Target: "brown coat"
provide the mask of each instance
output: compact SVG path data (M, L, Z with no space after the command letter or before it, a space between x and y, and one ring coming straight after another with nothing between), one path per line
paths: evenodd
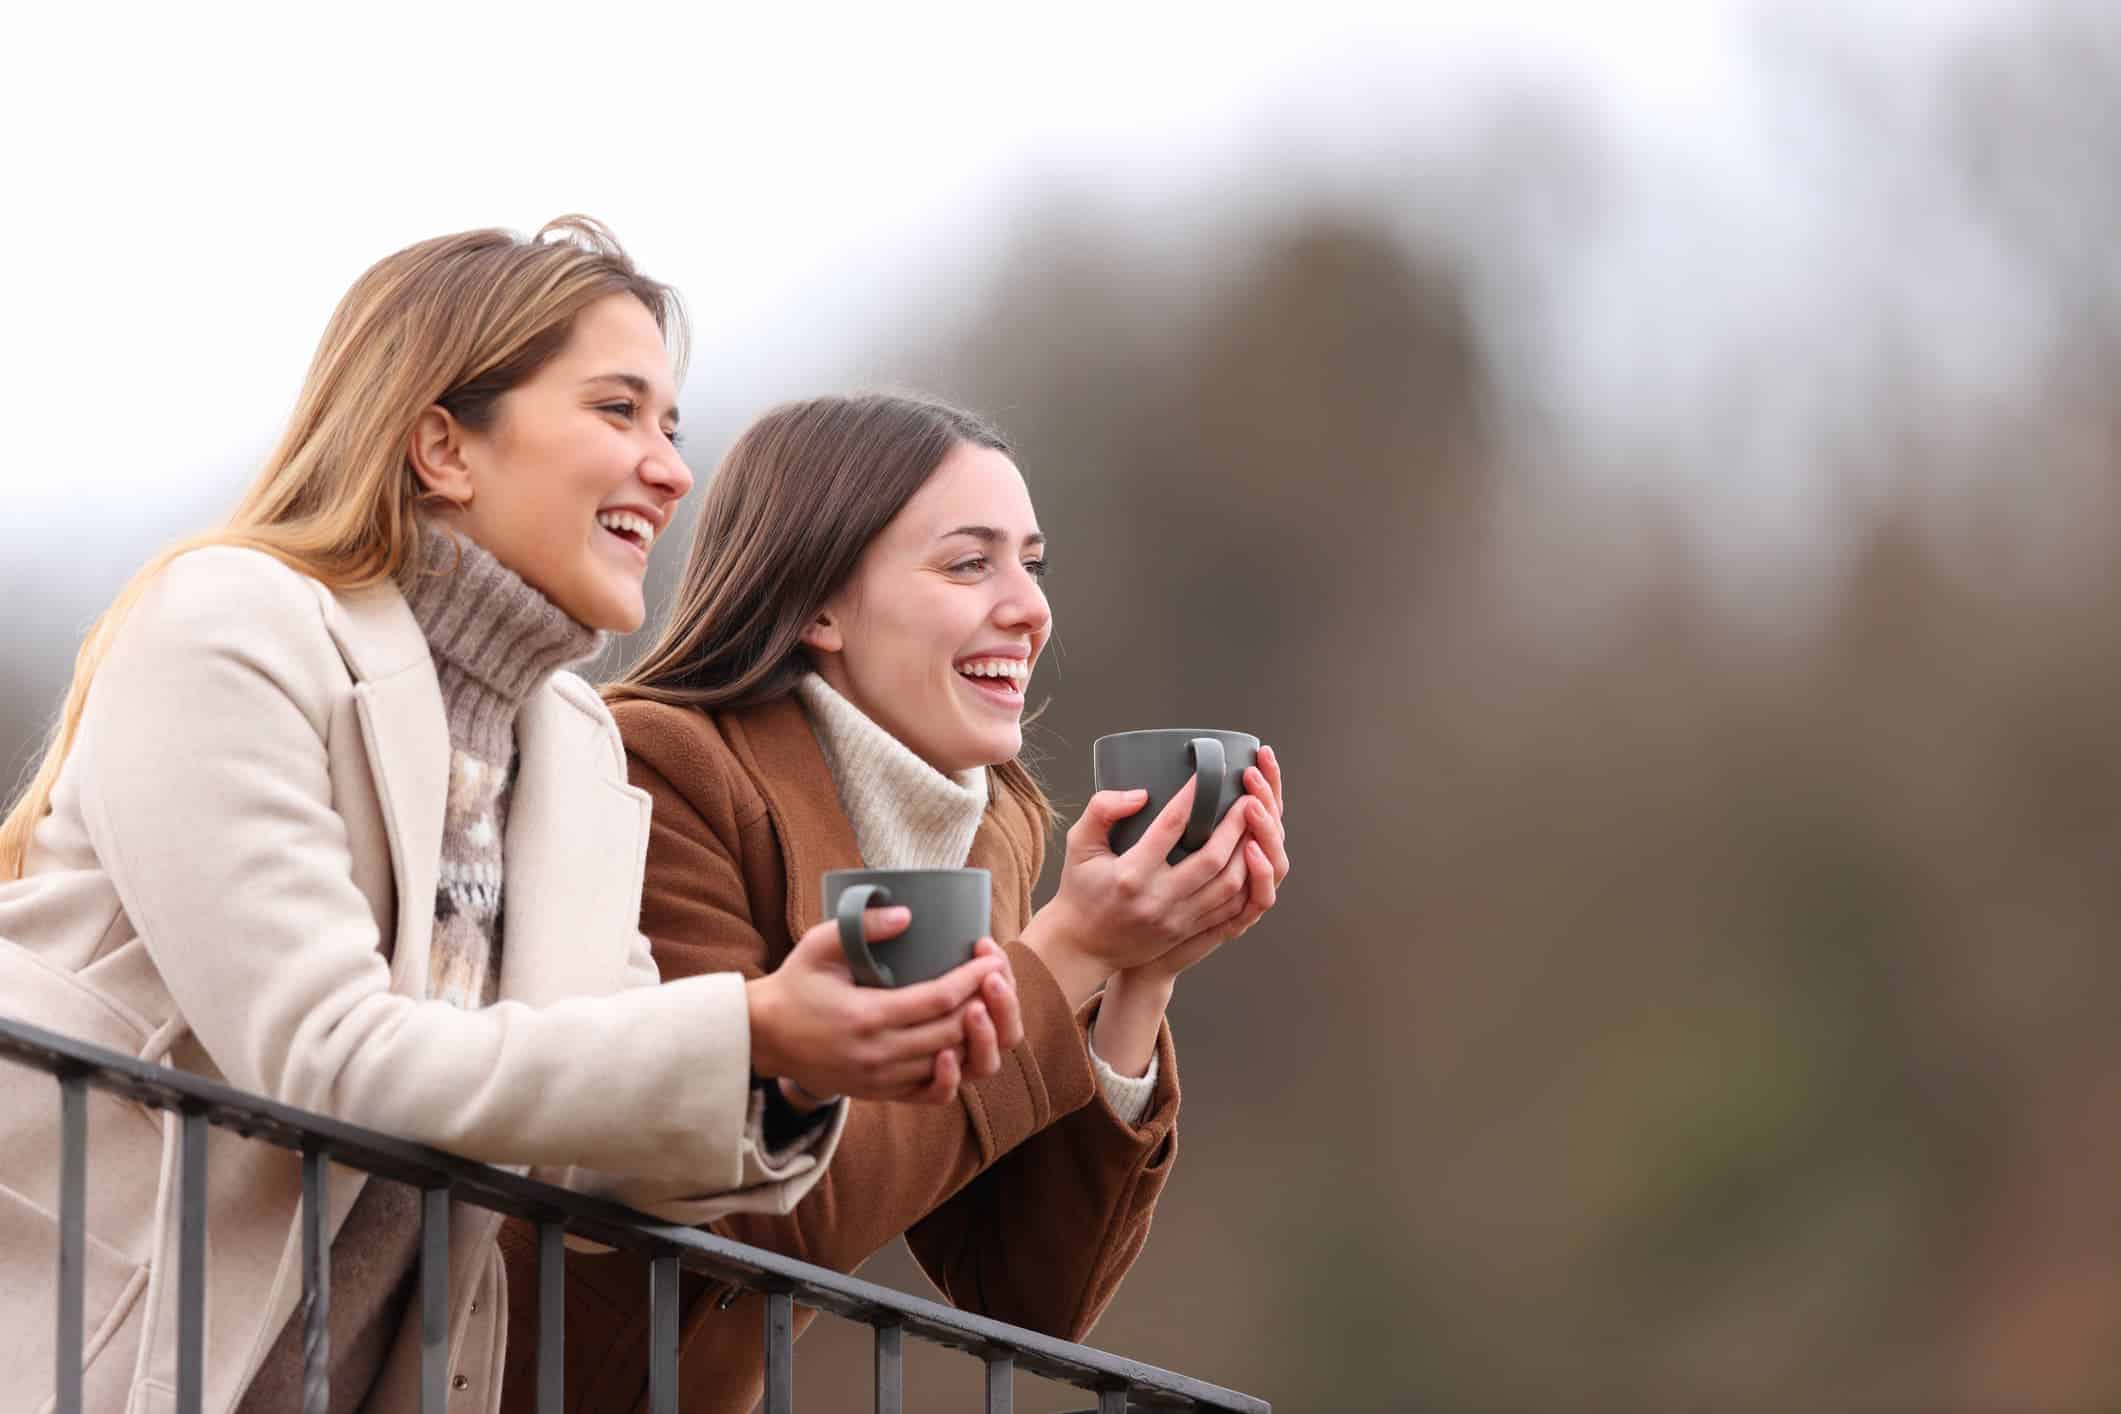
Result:
M1123 1125L1099 1096L1084 1039L1096 1002L1074 1015L1047 969L1015 939L1028 921L1044 845L1037 821L1020 802L997 790L966 862L993 872L993 934L1007 945L1022 1001L1025 1037L995 1076L966 1084L951 1106L854 1102L834 1164L790 1215L740 1215L708 1225L714 1233L850 1272L900 1233L947 1300L969 1311L1072 1339L1086 1336L1141 1248L1176 1150L1177 1066L1168 1028L1158 1037L1159 1079L1151 1110L1138 1128ZM861 865L853 829L801 706L792 698L757 708L714 714L636 701L616 706L632 782L650 793L653 810L642 923L665 981L723 969L763 976L818 919L822 872ZM567 1409L603 1411L645 1407L647 1264L633 1254L569 1254L566 1325ZM750 1294L721 1310L722 1286L685 1274L679 1384L688 1411L750 1411L763 1389L762 1300ZM504 1410L534 1408L536 1311L535 1236L514 1222L504 1230L513 1332L504 1382ZM798 1333L813 1313L798 1308Z

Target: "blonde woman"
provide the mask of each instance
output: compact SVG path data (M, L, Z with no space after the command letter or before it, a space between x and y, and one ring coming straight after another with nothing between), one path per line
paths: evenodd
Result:
M40 769L0 827L0 1012L301 1107L492 1162L527 1165L689 1224L738 1211L787 1212L816 1181L838 1140L847 1107L798 1116L765 1075L845 1095L942 1101L1021 1035L1006 967L991 947L956 973L907 992L855 989L823 928L769 976L707 975L662 986L637 924L650 811L598 696L562 668L643 619L642 575L652 543L692 481L674 438L683 315L672 291L640 274L600 226L570 217L527 241L493 230L432 239L384 259L358 279L330 321L285 436L226 525L146 566L90 635ZM174 1120L100 1093L91 1102L85 1384L90 1410L161 1408L172 1400L177 1358ZM299 1405L298 1156L215 1129L211 1140L204 1408L249 1414ZM333 1411L412 1409L418 1371L417 1198L408 1188L341 1170L330 1183L333 1272L330 1363ZM11 1408L44 1405L51 1389L58 1111L48 1077L0 1065L0 1358ZM449 1346L454 1407L494 1410L507 1324L496 1215L460 1205L451 1212Z

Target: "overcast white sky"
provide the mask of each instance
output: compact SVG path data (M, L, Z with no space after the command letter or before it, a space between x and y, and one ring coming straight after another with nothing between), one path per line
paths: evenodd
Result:
M1182 212L1188 190L1228 189L1268 133L1280 155L1359 167L1379 140L1447 142L1497 84L1532 80L1589 97L1630 152L1721 170L1739 220L1760 170L1746 59L1760 6L1728 0L1487 0L1481 5L1316 3L1260 11L1220 5L746 7L672 6L45 6L15 21L0 72L10 309L0 368L9 415L0 560L39 553L38 534L95 520L146 547L168 538L231 497L277 428L331 306L357 271L389 250L442 231L495 223L526 230L559 211L586 210L610 223L649 270L686 292L699 330L687 411L739 411L910 305L963 296L1006 228L1017 196L1057 170L1149 211ZM1996 6L1979 0L1865 0L1854 5L1887 47L1946 33ZM1633 299L1626 275L1593 299Z

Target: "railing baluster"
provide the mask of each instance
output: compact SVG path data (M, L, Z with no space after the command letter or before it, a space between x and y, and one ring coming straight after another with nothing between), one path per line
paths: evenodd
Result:
M539 1222L539 1321L537 1367L537 1397L539 1414L564 1414L564 1329L565 1251L562 1225L555 1221Z
M649 1396L650 1414L676 1414L678 1406L677 1379L677 1350L679 1323L679 1276L677 1258L665 1252L652 1258L650 1264L650 1309Z
M208 1118L203 1111L187 1109L181 1112L180 1240L179 1244L177 1402L178 1414L201 1414L203 1403Z
M986 1391L985 1408L988 1414L1010 1414L1012 1408L1014 1361L1011 1353L1004 1351L986 1357Z
M875 1414L903 1414L903 1328L896 1324L886 1323L875 1326Z
M304 1414L329 1414L329 1338L330 1282L327 1159L323 1149L306 1145L303 1151L303 1296Z
M766 1414L793 1414L792 1344L793 1340L793 1296L785 1290L766 1293L764 1325L766 1364L766 1381L764 1407Z
M422 1230L420 1282L421 1312L421 1414L441 1414L447 1403L449 1302L449 1189L445 1186L422 1189Z
M59 1202L60 1218L59 1275L57 1298L56 1367L56 1407L60 1414L81 1414L83 1406L83 1348L85 1313L85 1241L87 1084L78 1072L60 1076L62 1170Z

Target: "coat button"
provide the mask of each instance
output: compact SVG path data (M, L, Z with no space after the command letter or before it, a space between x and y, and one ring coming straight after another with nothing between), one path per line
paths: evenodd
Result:
M456 1390L460 1391L466 1389L469 1383L468 1378L462 1374L458 1374L452 1378L452 1387Z
M479 1309L479 1304L475 1299L469 1303L469 1314L476 1315Z

